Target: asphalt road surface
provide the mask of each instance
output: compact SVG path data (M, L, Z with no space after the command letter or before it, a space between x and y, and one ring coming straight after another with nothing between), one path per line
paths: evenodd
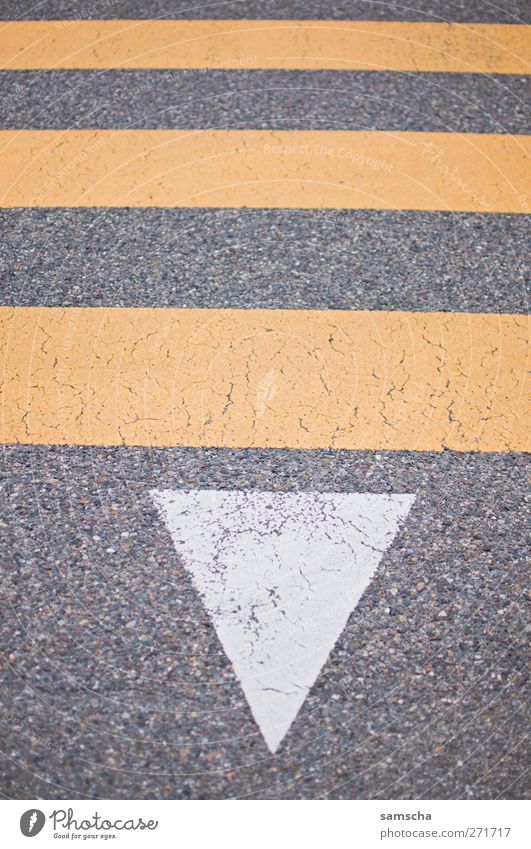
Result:
M6 37L0 51L0 179L1 541L2 575L1 792L5 798L274 799L513 799L527 796L529 615L525 357L529 259L529 93L522 44L529 60L529 5L461 0L412 2L229 2L212 5L124 0L7 1L1 5ZM303 20L384 25L374 40L324 25L306 32ZM193 20L207 25L190 48L186 31L164 29ZM223 35L224 26L257 21L258 34ZM272 35L271 21L301 21L280 36ZM145 54L134 40L134 20L144 21ZM82 30L106 19L119 30ZM384 29L406 22L417 30Z

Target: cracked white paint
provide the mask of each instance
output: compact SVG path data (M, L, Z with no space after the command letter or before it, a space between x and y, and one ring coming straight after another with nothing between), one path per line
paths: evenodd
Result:
M201 490L168 490L151 492L216 629L219 638L235 670L253 714L272 753L278 748L383 556L412 505L415 495L252 492Z

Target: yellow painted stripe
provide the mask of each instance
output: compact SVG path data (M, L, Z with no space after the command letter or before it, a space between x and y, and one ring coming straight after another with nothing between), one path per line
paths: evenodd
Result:
M5 69L162 68L200 68L313 69L477 72L486 73L530 73L530 27L523 25L340 21L267 20L143 21L124 20L108 21L74 21L6 22L1 30L0 49L0 67Z
M0 206L217 207L392 209L523 212L527 209L524 196L531 183L531 136L398 132L299 131L209 131L141 130L59 131L0 131Z
M522 451L528 449L525 378L529 334L527 317L515 315L445 313L121 308L5 308L0 309L0 359L3 369L1 435L4 443L94 445L319 448L485 451Z

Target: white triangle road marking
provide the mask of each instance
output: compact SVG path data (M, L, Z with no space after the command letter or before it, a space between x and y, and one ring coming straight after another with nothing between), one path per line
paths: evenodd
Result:
M362 595L416 498L410 494L293 493L203 490L155 490L151 493L197 590L211 618L224 649L235 670L253 714L271 751L275 752L289 728Z

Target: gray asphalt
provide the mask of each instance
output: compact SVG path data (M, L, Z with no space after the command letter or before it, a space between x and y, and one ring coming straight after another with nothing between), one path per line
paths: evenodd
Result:
M334 4L326 0L224 0L207 0L203 2L187 0L108 0L3 0L2 19L103 19L137 18L240 19L339 19L356 20L454 21L459 22L510 23L531 22L531 10L526 0L504 0L503 5L485 0L446 0L444 4L437 0L410 0L406 2L392 2L388 0L335 0Z
M0 72L0 129L194 128L199 129L224 128L335 130L387 130L480 133L527 133L530 128L528 79L524 76L437 73L427 74L375 72L277 71L50 71Z
M5 542L3 644L5 648L2 719L6 758L3 768L4 794L17 797L248 798L520 798L527 792L525 739L527 587L524 456L351 452L18 448L4 449L2 535ZM148 494L151 487L393 492L417 492L416 503L275 757L270 755L252 718L226 658Z
M31 210L0 210L0 277L5 305L234 307L247 308L386 309L526 313L529 305L529 225L524 216L380 211L124 209L35 209Z
M0 462L0 536L5 615L0 626L2 651L0 793L10 798L429 798L522 798L530 793L526 751L529 617L526 502L527 455L328 451L9 447L3 447ZM523 313L528 311L529 243L524 216L375 211L152 209L0 209L0 284L3 305L385 309ZM275 756L269 754L214 630L152 502L149 489L166 488L415 493L417 501ZM210 72L29 72L0 74L5 94L0 111L0 128L195 127L432 129L471 132L529 133L525 80L510 76L216 71ZM32 2L3 2L2 18L107 17L294 17L514 22L531 18L528 3L503 3L411 0L410 6L381 2L233 2L208 4L99 0Z

